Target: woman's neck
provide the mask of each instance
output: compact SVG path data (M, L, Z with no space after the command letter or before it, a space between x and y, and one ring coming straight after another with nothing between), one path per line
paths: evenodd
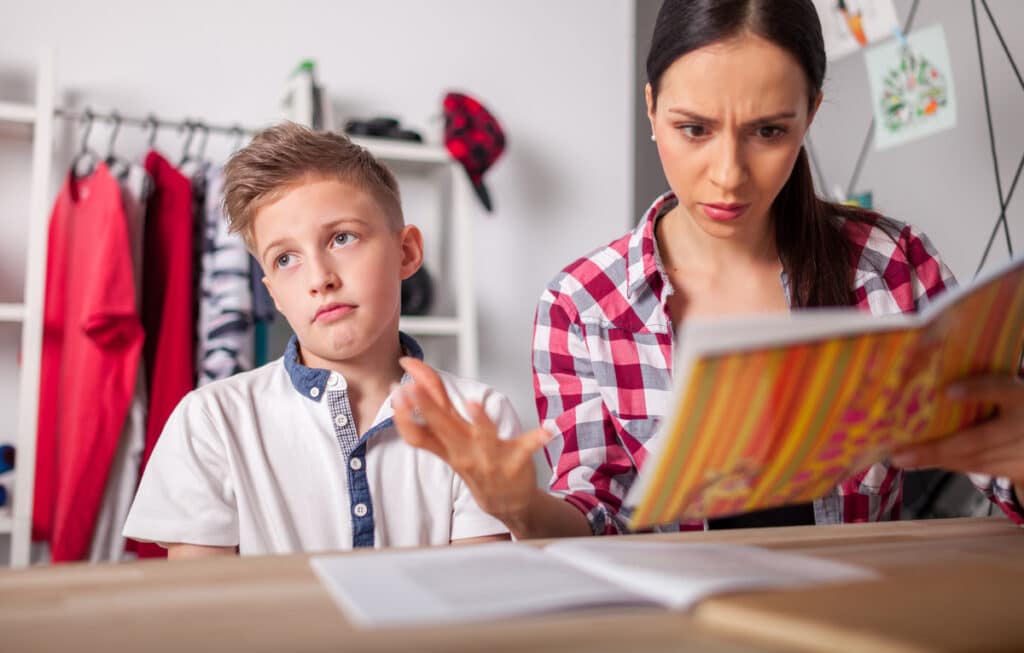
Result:
M729 237L717 237L704 230L681 206L677 205L656 222L655 233L659 254L666 271L685 269L694 270L713 276L727 275L737 270L779 266L779 258L771 219L750 222L758 229L737 230Z

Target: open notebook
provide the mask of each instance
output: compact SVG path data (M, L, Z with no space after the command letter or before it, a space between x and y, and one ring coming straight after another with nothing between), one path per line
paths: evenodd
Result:
M541 548L523 544L503 543L319 556L311 557L311 566L353 625L365 627L435 626L451 623L490 620L562 610L629 605L686 609L705 596L751 589L793 587L874 579L875 573L855 566L744 545L640 541L629 538L582 538L562 540Z
M686 322L679 330L673 413L666 417L625 503L632 528L746 512L821 498L843 480L888 456L898 446L943 437L990 414L993 407L946 399L941 390L951 382L978 374L1017 374L1024 346L1024 258L1012 261L968 285L942 294L918 314L875 317L854 309L806 310L779 317Z

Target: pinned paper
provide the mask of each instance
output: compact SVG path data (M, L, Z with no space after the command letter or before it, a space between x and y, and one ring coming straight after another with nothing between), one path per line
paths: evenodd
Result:
M867 46L891 38L899 24L897 15L892 0L814 0L821 24L827 57L831 61L858 51Z
M872 47L865 56L871 88L875 119L875 145L878 150L912 141L954 127L956 123L956 102L949 55L942 26L936 25L887 43Z
M844 205L871 210L869 209L873 209L873 194L870 190L865 192L857 193L851 195L842 202Z

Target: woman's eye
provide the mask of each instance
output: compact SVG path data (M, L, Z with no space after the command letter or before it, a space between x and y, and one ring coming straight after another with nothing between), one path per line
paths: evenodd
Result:
M785 129L775 126L762 126L757 129L758 136L765 139L773 139L785 134Z
M699 138L707 135L708 133L706 129L703 125L693 124L686 124L679 127L679 128L688 138Z
M281 268L285 268L291 263L292 259L292 254L283 254L276 257L275 262L276 267Z

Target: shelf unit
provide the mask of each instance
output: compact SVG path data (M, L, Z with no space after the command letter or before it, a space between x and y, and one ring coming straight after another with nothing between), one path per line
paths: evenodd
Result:
M400 329L412 336L449 336L457 338L458 375L468 378L478 378L479 358L475 280L472 269L473 249L473 236L469 205L472 191L464 171L450 156L445 147L372 139L356 139L379 159L393 168L400 177L405 171L430 174L442 188L441 237L447 240L447 250L451 258L449 275L447 280L454 295L454 316L401 316Z
M30 124L34 124L36 117L36 109L34 105L6 102L0 101L0 121L7 122Z
M55 54L50 50L42 56L37 73L34 104L25 104L0 101L0 123L21 124L31 128L32 154L29 215L25 216L27 245L23 302L0 304L0 322L21 323L18 418L15 442L17 456L11 505L0 514L0 533L10 534L10 566L25 567L30 561L35 464L36 429L37 425L46 255L55 109Z

